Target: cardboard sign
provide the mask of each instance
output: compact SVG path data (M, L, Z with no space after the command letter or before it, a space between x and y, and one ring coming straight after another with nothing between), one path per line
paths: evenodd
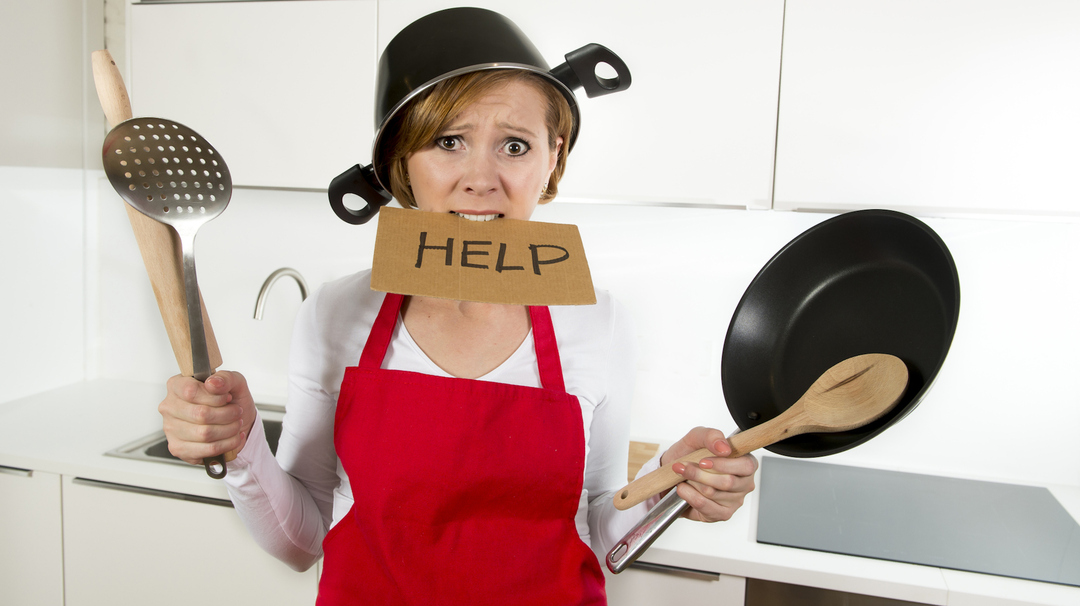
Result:
M435 213L386 207L380 211L372 272L372 289L385 292L482 302L523 305L573 305L596 304L595 294L577 226L570 225L503 219L477 223L448 213Z

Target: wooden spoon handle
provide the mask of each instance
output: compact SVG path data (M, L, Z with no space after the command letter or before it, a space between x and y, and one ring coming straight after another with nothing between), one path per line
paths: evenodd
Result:
M732 450L729 458L741 456L788 438L807 432L810 427L801 407L793 406L782 414L766 422L737 433L726 438ZM830 431L822 428L823 431Z
M652 496L673 487L685 479L676 473L671 468L677 462L685 463L689 462L696 463L705 458L714 456L708 449L702 448L646 475L633 481L617 494L614 500L617 509L624 510L640 503ZM793 412L789 415L782 415L767 422L730 436L727 440L732 450L729 458L741 456L802 432L791 429L792 425L791 421L797 414Z
M650 497L663 491L671 488L685 479L671 469L675 463L698 462L705 458L714 456L708 449L702 448L676 460L633 481L617 494L614 499L615 507L620 510L624 510L643 502Z

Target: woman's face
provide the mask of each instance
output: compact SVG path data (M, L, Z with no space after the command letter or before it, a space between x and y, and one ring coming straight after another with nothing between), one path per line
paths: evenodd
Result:
M481 98L452 120L449 126L424 148L414 153L407 159L408 175L418 209L430 212L450 212L475 220L491 220L501 217L528 221L537 205L542 190L555 167L562 138L557 138L556 149L549 149L545 118L546 101L533 86L522 82L512 82Z

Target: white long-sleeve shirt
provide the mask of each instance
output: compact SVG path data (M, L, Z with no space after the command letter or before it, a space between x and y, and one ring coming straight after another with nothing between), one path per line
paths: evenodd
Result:
M326 284L304 302L297 317L290 357L288 399L276 458L270 451L257 418L245 447L229 465L225 481L234 505L253 536L264 549L297 570L306 570L321 557L323 536L352 508L354 494L333 446L335 409L345 369L357 363L385 295L370 289L370 270ZM597 291L597 305L550 307L567 390L579 399L585 432L586 452L583 487L575 524L582 540L601 558L641 518L657 498L623 512L613 508L613 493L625 485L634 367L633 332L628 314L606 292ZM421 351L398 319L382 368L449 376ZM506 362L478 380L540 387L532 332ZM658 466L658 456L642 469L642 474ZM402 453L415 451L415 444L402 444ZM518 464L513 453L507 454L507 465ZM385 461L393 461L400 453L386 452Z

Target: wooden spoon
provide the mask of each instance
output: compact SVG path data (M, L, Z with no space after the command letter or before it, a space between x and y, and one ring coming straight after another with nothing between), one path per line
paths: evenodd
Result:
M730 437L728 441L732 451L729 457L737 457L787 438L806 433L825 433L852 430L879 419L896 405L904 393L908 380L907 366L899 358L886 354L864 354L847 359L831 367L815 381L802 397L781 414L766 422ZM714 455L704 447L632 482L614 497L616 509L625 510L681 482L685 479L671 469L675 462L697 462Z

